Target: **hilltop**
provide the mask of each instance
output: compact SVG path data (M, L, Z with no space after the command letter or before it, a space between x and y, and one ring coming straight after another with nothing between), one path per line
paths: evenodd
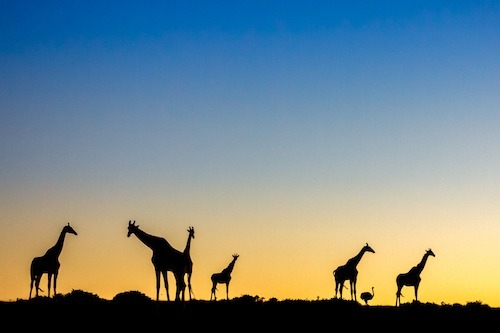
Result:
M309 300L264 300L256 296L247 295L229 300L208 301L204 300L190 300L182 302L168 301L156 302L138 291L120 293L111 300L105 300L92 293L75 290L65 295L58 294L55 298L39 297L28 300L19 299L15 301L0 303L3 322L14 327L18 326L24 329L34 329L48 327L63 330L74 328L83 329L165 329L172 327L195 329L211 329L215 327L223 331L247 329L254 331L264 331L280 329L328 329L338 326L353 325L357 327L403 328L409 326L414 329L424 329L445 324L448 329L454 327L463 329L468 324L478 329L482 326L489 328L492 323L500 322L500 309L490 307L477 302L460 305L440 305L429 303L403 303L400 307L363 305L357 302L337 299L308 301Z

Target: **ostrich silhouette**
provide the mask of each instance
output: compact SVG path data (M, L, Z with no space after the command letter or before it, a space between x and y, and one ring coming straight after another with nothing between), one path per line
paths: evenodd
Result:
M372 299L373 299L374 295L374 287L372 287L372 293L368 292L363 292L360 294L360 298L364 301L366 305L368 305L368 301Z

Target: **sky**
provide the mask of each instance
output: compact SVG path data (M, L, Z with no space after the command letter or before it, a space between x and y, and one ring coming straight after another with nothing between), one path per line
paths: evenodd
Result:
M164 238L176 249L184 250L190 225L196 230L190 249L193 262L192 283L195 299L210 300L211 275L224 269L238 253L229 288L229 298L250 295L264 298L316 300L336 297L333 270L358 254L367 242L376 253L365 253L358 264L357 292L376 290L371 305L395 305L397 275L418 264L428 248L436 254L426 261L418 294L419 301L443 304L478 302L500 308L500 93L500 1L45 1L3 0L0 9L0 300L12 301L30 296L30 262L55 244L63 227L69 222L79 235L66 234L56 291L61 294L80 289L109 299L122 292L139 291L154 299L156 290L151 250L134 235L127 237L128 221L135 221L142 231ZM401 303L414 301L413 288L403 287ZM169 274L169 295L175 295L175 278ZM218 285L217 299L226 298L224 285ZM44 274L40 287L47 296L47 278ZM343 298L350 299L350 289L344 289ZM160 301L167 298L162 284Z

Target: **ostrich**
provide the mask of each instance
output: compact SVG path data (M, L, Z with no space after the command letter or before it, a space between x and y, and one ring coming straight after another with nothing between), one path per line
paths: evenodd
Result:
M372 293L368 292L365 292L361 293L360 298L364 301L366 305L368 305L368 301L372 299L374 296L374 287L372 287Z

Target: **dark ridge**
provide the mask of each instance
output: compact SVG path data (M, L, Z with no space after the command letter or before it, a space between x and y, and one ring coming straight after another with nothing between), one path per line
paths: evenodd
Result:
M434 326L445 324L448 331L452 328L463 329L469 326L475 330L482 328L489 328L491 324L500 322L500 309L490 307L479 302L452 305L414 302L404 303L399 306L367 306L357 302L338 299L313 300L265 300L257 296L245 295L228 300L219 300L155 301L138 291L129 291L118 294L111 300L102 299L97 295L79 290L75 290L65 295L59 294L52 298L41 296L26 300L19 299L14 301L0 303L0 310L5 327L28 329L47 328L57 331L76 329L109 330L135 329L139 330L152 329L167 329L172 326L187 329L198 329L226 331L237 331L245 329L262 332L289 329L323 330L352 324L353 329L378 327L388 329L400 329L407 328L428 330Z

